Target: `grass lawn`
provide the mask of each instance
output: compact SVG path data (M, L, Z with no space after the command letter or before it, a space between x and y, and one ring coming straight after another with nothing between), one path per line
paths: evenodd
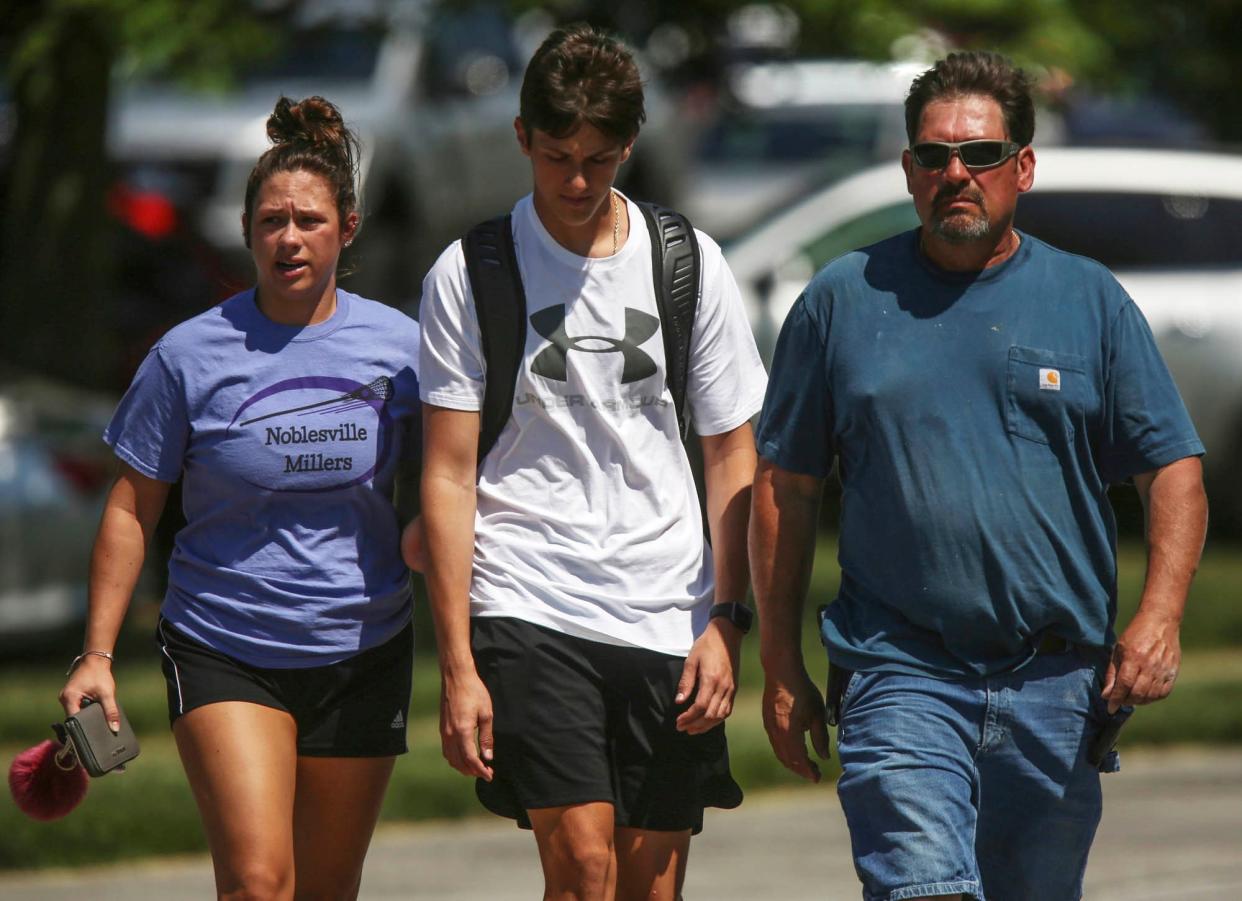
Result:
M117 668L122 700L143 744L142 754L125 774L94 780L83 806L62 821L43 825L25 818L8 798L0 804L0 869L91 863L130 857L204 850L201 827L166 724L163 681L148 636L151 630L139 611ZM1233 547L1209 548L1192 594L1183 631L1185 655L1177 690L1166 702L1138 711L1122 736L1122 749L1148 743L1242 743L1242 605L1237 602L1242 586L1242 555ZM409 731L411 753L399 759L384 808L385 819L417 819L481 814L471 781L451 771L440 756L437 726L438 678L426 628L419 639ZM0 760L8 762L20 750L50 735L49 724L60 717L56 696L63 681L63 663L0 665ZM746 791L797 783L772 757L761 724L759 708L762 682L753 635L746 641L741 690L728 726L734 774ZM822 546L808 606L804 639L812 675L822 684L826 664L812 626L813 607L832 598L836 586L835 547L827 540ZM1121 623L1127 621L1136 601L1144 567L1142 547L1126 545L1121 552ZM833 763L825 771L835 776Z

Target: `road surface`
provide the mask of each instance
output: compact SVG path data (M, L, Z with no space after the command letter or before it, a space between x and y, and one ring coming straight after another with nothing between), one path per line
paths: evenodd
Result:
M1131 752L1124 755L1122 772L1105 778L1105 816L1090 859L1084 896L1091 901L1229 901L1242 898L1242 749ZM708 811L704 833L693 841L685 894L687 900L776 899L780 901L856 901L861 894L852 869L843 818L831 786L809 787L751 796L738 811ZM529 901L540 897L542 885L532 837L504 821L486 819L461 822L381 826L369 854L360 897L366 901L413 898L452 901ZM135 898L198 899L214 897L209 860L197 857L121 866L0 876L0 896L8 901L62 901L66 897L88 897L95 901L131 901Z

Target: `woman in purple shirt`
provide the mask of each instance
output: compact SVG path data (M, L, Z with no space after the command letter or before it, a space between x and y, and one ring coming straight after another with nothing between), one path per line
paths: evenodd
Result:
M404 753L412 658L411 597L392 500L395 474L406 452L406 431L417 423L418 325L395 310L336 289L337 261L360 227L355 192L357 142L332 104L314 96L296 104L282 97L266 125L273 146L261 156L249 179L241 225L257 271L257 285L169 331L145 359L104 436L121 461L121 472L109 496L93 552L89 616L84 647L59 698L70 715L92 698L115 723L119 703L111 669L113 648L171 482L181 480L187 524L177 536L158 631L173 734L205 825L220 896L292 897L295 888L334 898L356 898L366 851L397 753Z

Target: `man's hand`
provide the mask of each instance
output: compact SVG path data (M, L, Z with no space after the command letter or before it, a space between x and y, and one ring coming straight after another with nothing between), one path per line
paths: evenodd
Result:
M1164 698L1171 692L1181 659L1179 629L1190 587L1203 548L1207 523L1207 507L1199 458L1189 456L1133 478L1145 510L1148 563L1144 587L1137 612L1116 643L1106 673L1102 693L1107 699L1110 714L1127 704L1147 704Z
M1179 671L1181 655L1179 633L1179 623L1157 615L1147 615L1139 611L1115 644L1106 672L1102 694L1107 699L1109 714L1115 713L1121 706L1147 704L1163 699L1170 694Z
M692 646L677 687L675 700L679 705L694 692L694 702L676 720L676 729L691 734L700 734L713 728L730 715L737 684L742 634L735 626L718 617L709 621L705 630Z
M481 778L490 782L494 773L490 765L493 757L494 740L492 731L493 713L490 694L476 672L465 676L443 677L442 684L440 727L443 757L457 770L465 775Z
M770 673L765 681L763 704L763 722L771 745L777 757L784 766L800 777L818 783L821 778L819 767L810 757L802 734L809 731L812 745L818 757L825 760L830 757L830 747L824 709L824 699L803 667L783 677L777 677Z

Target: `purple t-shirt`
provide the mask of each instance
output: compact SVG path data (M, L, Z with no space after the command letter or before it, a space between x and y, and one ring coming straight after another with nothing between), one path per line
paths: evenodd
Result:
M253 666L291 668L330 664L385 642L409 621L412 603L408 572L399 554L399 528L392 501L396 465L418 440L418 324L393 308L338 290L337 309L328 321L305 327L276 324L259 312L252 288L170 330L148 354L103 436L121 459L145 475L168 483L181 479L186 526L177 534L162 613L171 624L204 644Z

